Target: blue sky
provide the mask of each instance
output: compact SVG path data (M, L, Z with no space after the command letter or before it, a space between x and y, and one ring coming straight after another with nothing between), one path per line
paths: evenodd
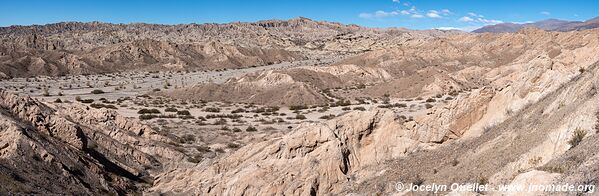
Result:
M127 23L138 22L168 24L197 23L223 23L239 21L253 21L269 19L288 19L302 16L318 20L324 20L373 27L403 27L412 29L455 28L470 30L484 25L502 22L520 22L535 21L551 18L571 20L584 20L599 16L599 1L585 0L414 0L196 0L59 0L21 0L9 1L0 1L0 26L40 24L54 23L64 21L98 21L116 23Z

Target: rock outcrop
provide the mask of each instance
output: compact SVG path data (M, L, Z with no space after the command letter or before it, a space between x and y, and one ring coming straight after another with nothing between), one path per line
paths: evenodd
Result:
M4 184L0 187L0 193L51 194L74 194L78 195L99 194L121 194L139 192L153 181L153 173L166 166L167 161L183 160L183 154L170 148L166 144L170 139L160 135L147 126L121 117L114 112L93 109L83 106L64 108L59 107L53 108L31 98L14 95L1 91L0 96L0 176Z
M182 168L167 172L160 176L155 182L152 192L183 194L218 195L270 195L274 194L293 195L320 195L343 191L352 180L354 173L365 166L383 163L388 160L403 156L420 145L427 142L422 135L405 128L395 114L389 110L375 110L366 112L353 112L322 124L304 124L282 138L258 143L246 146L230 155L219 160L208 166L203 165L190 168Z

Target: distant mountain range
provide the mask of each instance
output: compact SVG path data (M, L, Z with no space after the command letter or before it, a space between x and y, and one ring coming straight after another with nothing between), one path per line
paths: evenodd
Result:
M585 21L569 21L554 19L550 19L536 22L532 23L519 24L513 23L503 23L492 25L485 26L472 32L478 33L482 33L489 32L494 33L511 32L515 32L523 28L528 27L534 27L549 31L562 31L560 32L568 31L581 30L597 28L599 27L599 17L598 17Z

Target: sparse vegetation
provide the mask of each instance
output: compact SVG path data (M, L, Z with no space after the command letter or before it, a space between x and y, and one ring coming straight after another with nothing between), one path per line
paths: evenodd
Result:
M308 106L304 105L296 105L292 106L289 106L289 109L292 110L301 110L308 109Z
M356 107L354 107L353 110L364 111L366 110L364 107L360 106Z
M177 115L189 116L192 114L187 110L179 110L181 111L177 111Z
M573 148L580 144L584 138L587 134L587 131L583 129L579 128L576 128L572 136L568 142L571 146Z
M208 107L203 110L206 112L208 112L217 113L221 111L220 108L212 107Z
M256 128L252 126L248 126L246 129L246 132L255 132L258 130Z
M175 108L171 108L173 107L169 108L167 108L166 107L165 112L177 112L179 111Z
M99 89L94 89L96 90L92 90L91 93L94 94L104 94L105 92L104 91Z
M306 116L299 114L298 113L295 117L295 119L302 120L306 119Z
M426 103L425 106L426 109L429 109L433 107L433 105L429 103Z
M102 108L113 109L119 109L116 106L108 104L94 103L95 104L91 104L90 107L98 109Z
M320 117L320 119L325 119L326 120L331 119L337 117L333 114L328 114L330 115L325 115Z
M145 108L140 110L136 113L141 114L157 114L162 113L157 109L145 109Z

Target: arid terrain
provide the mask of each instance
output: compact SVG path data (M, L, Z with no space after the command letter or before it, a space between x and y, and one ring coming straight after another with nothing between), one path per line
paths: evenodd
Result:
M522 27L514 33L471 33L456 31L374 28L297 18L246 23L174 25L87 23L70 22L44 25L0 27L0 194L133 195L428 195L433 193L398 190L397 183L420 185L460 183L497 186L514 184L561 183L599 185L599 94L599 29L587 28L547 31L533 27ZM499 190L444 192L434 194L453 195L523 195ZM585 189L556 195L593 195L595 190Z

